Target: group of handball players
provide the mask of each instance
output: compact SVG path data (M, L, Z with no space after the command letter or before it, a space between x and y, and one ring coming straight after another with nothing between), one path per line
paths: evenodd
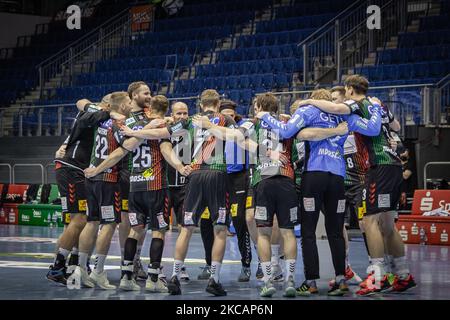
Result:
M350 295L349 284L358 283L356 294L362 296L405 291L416 286L408 266L403 242L395 225L402 178L402 168L394 136L401 126L386 105L376 98L367 96L369 81L360 75L347 76L343 86L314 90L308 99L295 101L290 108L290 114L280 114L277 96L266 92L254 96L250 118L237 114L237 103L222 98L214 89L204 90L199 97L200 113L190 117L187 105L179 100L170 104L164 95L153 96L147 84L141 81L131 83L126 91L107 94L98 105L84 98L76 102L78 112L68 136L55 154L56 178L61 198L65 227L57 242L56 257L47 274L47 279L73 289L97 287L106 290L141 291L140 281L145 281L146 292L182 295L182 282L191 281L184 263L194 229L200 227L206 262L196 280L207 280L206 292L216 296L226 296L227 292L219 279L231 220L235 230L242 263L236 282L249 282L252 278L252 248L256 248L258 264L256 272L260 297L272 297L282 285L283 297L314 296L319 294L317 283L320 277L316 230L320 213L324 214L325 227L335 274L329 282L328 296ZM347 228L352 217L359 222L369 262L365 278L361 278L350 266ZM105 262L115 230L118 229L121 257L121 279L116 285L110 283L105 270ZM172 274L163 271L162 261L166 232L176 223L179 232L174 251ZM146 272L141 261L141 251L147 231L151 229L150 262ZM302 250L304 282L296 282L297 250ZM294 227L301 224L301 248L298 248ZM95 248L95 266L91 271L90 262Z

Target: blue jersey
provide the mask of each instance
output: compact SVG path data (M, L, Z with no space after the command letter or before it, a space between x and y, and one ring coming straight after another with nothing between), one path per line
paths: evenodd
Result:
M240 147L236 143L231 141L227 141L225 145L225 151L227 167L227 173L241 172L245 169L248 169L249 159L248 152L244 150ZM247 119L243 119L236 124L240 126L247 121L250 121Z
M300 108L295 112L290 120L286 124L278 121L266 113L262 119L274 129L278 129L280 136L286 139L294 136L302 129L306 127L327 128L333 128L343 121L348 121L349 131L353 131L368 135L378 135L381 125L381 116L379 106L375 108L375 112L370 120L364 119L356 115L341 116L329 114L322 111L316 107L309 105ZM305 142L305 158L304 171L319 171L328 172L345 177L346 168L344 158L344 143L348 135L331 137L320 141L309 141Z

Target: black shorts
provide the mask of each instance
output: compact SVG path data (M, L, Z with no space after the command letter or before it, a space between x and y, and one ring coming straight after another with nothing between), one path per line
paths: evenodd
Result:
M276 176L271 178L261 180L256 186L255 199L255 219L257 227L273 227L273 218L276 213L279 227L285 229L293 229L299 220L299 205L294 181L288 177L280 176Z
M126 180L119 179L120 190L121 194L122 201L121 204L121 211L124 212L128 212L128 207L130 187L130 182Z
M350 185L346 185L345 187L346 209L345 213L344 220L345 225L350 225L351 215L353 215L358 219L356 220L361 220L363 216L363 211L362 196L365 188L364 184L354 184Z
M246 205L246 209L254 209L255 207L255 187L249 187L249 188L247 191Z
M121 223L121 202L120 187L118 183L99 181L94 181L86 179L85 186L86 184L87 200L88 209L87 212L87 221L98 221L102 224L117 223Z
M247 196L248 176L245 171L240 171L242 172L229 173L228 176L230 188L230 208L231 218L235 218L239 215L245 215L246 203Z
M168 192L169 202L169 206L168 210L170 214L172 209L173 209L177 224L181 224L182 220L182 216L183 204L185 196L185 192L184 187L169 187Z
M198 170L191 173L188 184L185 187L185 199L183 207L183 226L196 226L198 223L206 207L208 207L210 214L210 218L214 224L228 226L230 222L229 207L229 186L227 173L215 170Z
M61 198L62 211L64 218L64 223L67 224L70 222L70 214L80 213L85 214L87 207L85 180L84 173L80 170L75 169L67 166L63 166L55 170L56 180Z
M170 220L168 206L169 199L168 201L167 189L160 189L162 190L148 191L144 191L130 192L129 197L129 212L128 214L131 227L148 225L148 228L154 231L168 230L169 228Z
M398 205L401 194L401 186L403 178L402 173L402 167L393 165L380 165L369 169L366 179L366 188L364 193L363 191L363 201L364 199L364 194L366 197L365 201L366 207L365 215L377 214L377 213L396 210Z

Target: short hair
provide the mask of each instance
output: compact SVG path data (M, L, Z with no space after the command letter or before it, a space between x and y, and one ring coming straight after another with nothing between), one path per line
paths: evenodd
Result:
M316 100L324 100L331 101L332 99L330 91L326 89L316 89L311 93L310 98Z
M220 96L218 92L216 90L212 89L207 89L202 92L200 98L200 102L203 107L214 106L218 105L220 101Z
M168 110L169 106L169 102L167 98L165 96L161 95L157 95L151 98L151 104L152 112L155 112L161 114L166 114Z
M181 101L178 101L174 102L171 106L171 111L173 112L174 107L177 105L181 105L187 108L188 108L188 105L185 103Z
M221 111L225 109L231 109L235 111L236 111L237 105L234 101L226 99L221 101L220 102L220 111Z
M275 113L278 112L278 106L279 102L278 100L273 93L268 92L257 96L256 101L257 105L260 107L262 111L271 112Z
M330 91L331 93L338 92L340 95L345 96L345 87L343 86L335 86L333 87L332 87Z
M356 94L361 94L366 95L369 87L369 81L364 77L360 75L351 75L346 78L344 82L346 87L352 87Z
M136 81L138 82L133 82L129 84L127 92L131 100L132 98L133 93L137 90L142 86L147 86L147 84L143 81Z
M119 110L121 105L123 104L127 97L129 97L128 93L126 92L113 92L110 97L110 100L109 104L112 111L117 111Z

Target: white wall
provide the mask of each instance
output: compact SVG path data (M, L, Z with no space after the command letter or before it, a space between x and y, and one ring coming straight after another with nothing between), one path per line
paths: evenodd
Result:
M17 39L20 36L30 35L34 34L36 24L47 23L51 21L51 17L38 16L17 14L9 13L0 13L0 48L6 48L15 47Z

